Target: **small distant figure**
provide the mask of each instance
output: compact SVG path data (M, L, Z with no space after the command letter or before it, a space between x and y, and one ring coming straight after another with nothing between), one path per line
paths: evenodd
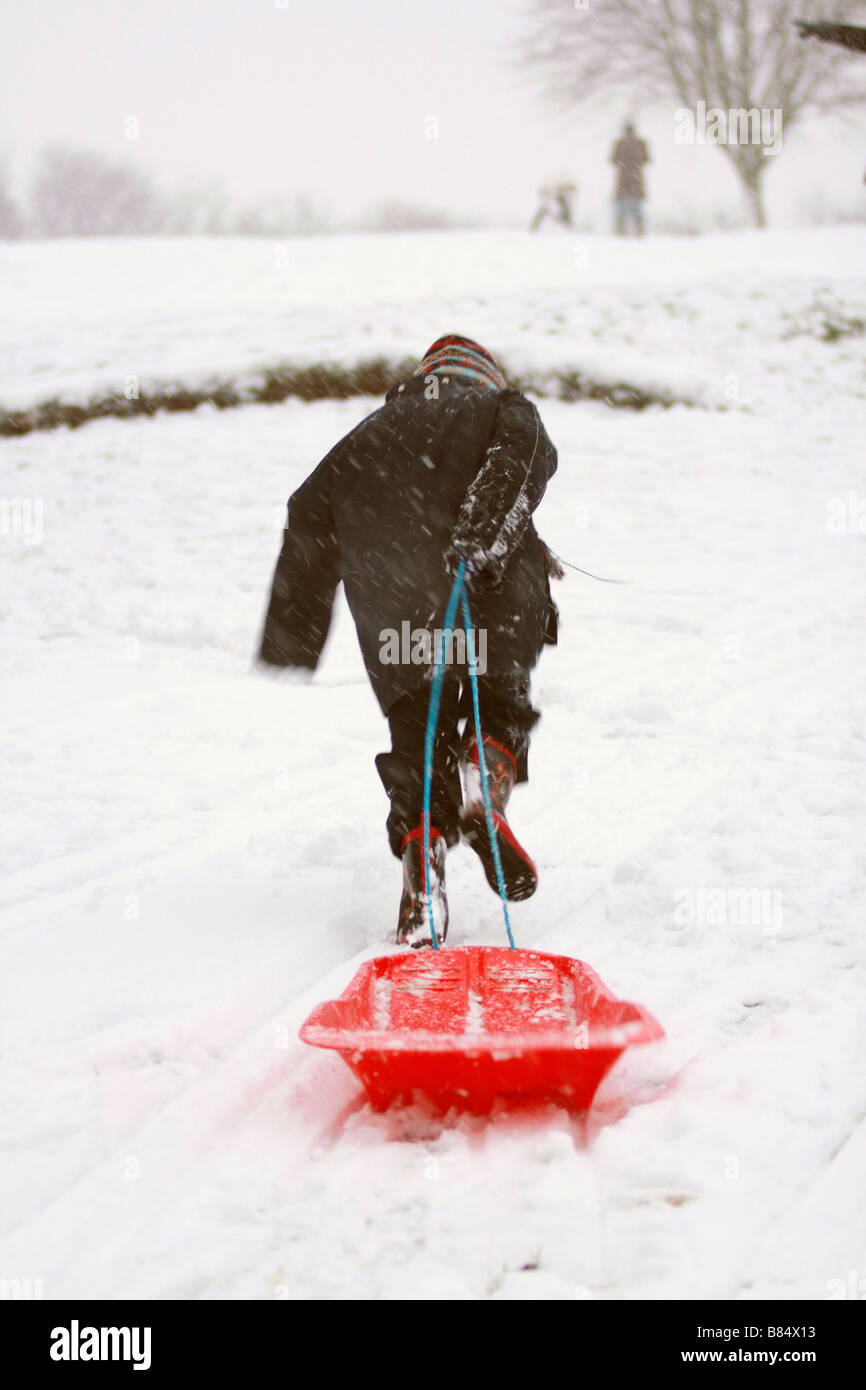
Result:
M539 191L539 206L531 223L530 231L537 232L545 220L549 218L555 223L570 229L574 224L574 203L578 189L575 182L559 181L542 187Z
M618 174L615 198L615 229L617 235L626 235L626 223L631 222L637 235L642 236L645 232L644 206L645 194L642 167L651 161L646 143L636 135L633 124L626 123L623 134L613 147L610 161L618 168Z

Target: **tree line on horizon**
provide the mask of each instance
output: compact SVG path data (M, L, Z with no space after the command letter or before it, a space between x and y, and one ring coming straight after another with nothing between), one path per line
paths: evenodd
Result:
M222 183L214 179L166 191L134 164L93 151L56 143L40 151L25 197L16 200L4 169L0 166L0 240L70 237L155 235L174 236L299 236L338 231L390 231L443 230L474 225L471 220L397 199L377 203L347 224L338 225L328 212L303 193L263 198L247 203L234 202Z

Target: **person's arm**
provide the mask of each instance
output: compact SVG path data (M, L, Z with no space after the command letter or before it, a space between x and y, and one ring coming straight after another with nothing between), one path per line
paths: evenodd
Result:
M507 391L501 399L492 438L479 470L462 503L446 559L452 573L461 559L466 561L473 582L493 587L499 582L557 466L557 452L545 430L536 407L517 391Z
M268 607L258 653L258 661L268 666L316 669L329 631L336 588L340 580L339 551L331 513L330 496L331 462L328 456L290 498L282 548L276 564Z

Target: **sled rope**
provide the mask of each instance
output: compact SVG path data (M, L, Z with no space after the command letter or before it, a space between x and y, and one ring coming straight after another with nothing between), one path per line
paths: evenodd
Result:
M427 722L425 733L425 745L422 817L422 853L425 897L432 944L435 951L440 949L435 929L429 878L430 834L430 806L435 740L445 669L441 647L435 653ZM444 630L452 630L464 576L465 562L461 561L456 574L449 598L444 620Z
M487 824L510 947L516 949L509 918L504 879L489 790L480 717L476 657L469 605L464 583L465 561L461 561L457 570L447 605L443 626L446 633L453 630L458 603L461 604L469 656L469 672L479 760L479 769ZM434 920L429 875L431 794L435 741L445 670L441 646L435 654L425 738L422 826L422 852L425 896L433 950L439 949Z
M434 653L434 671L430 685L430 703L427 707L427 727L424 732L424 800L421 806L421 857L424 863L424 900L427 904L427 918L430 923L430 939L435 952L439 949L432 909L432 896L430 890L430 799L432 780L432 763L436 739L436 726L439 722L439 707L442 701L442 685L445 680L445 663L442 659L442 648ZM466 562L460 560L445 611L445 627L447 631L454 626Z
M493 817L480 716L477 671L477 660L468 599L465 584L461 582L461 603L466 634L467 650L469 654L469 668L480 775L487 827L495 865L498 889L502 905L507 935L511 950L516 949L509 918L508 904L498 840L498 834Z
M559 563L599 582L621 585L630 585L631 581L615 578L607 578L586 570L565 559L549 546L547 546L553 556Z

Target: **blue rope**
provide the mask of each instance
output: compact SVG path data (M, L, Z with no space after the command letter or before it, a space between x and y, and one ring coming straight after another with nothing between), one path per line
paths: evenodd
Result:
M487 827L493 855L499 892L502 903L507 933L511 949L516 949L509 918L504 878L499 850L498 835L493 818L480 717L476 655L469 605L464 582L465 562L461 561L454 579L444 618L444 632L453 631L458 602L461 602L469 661L469 669L475 727L478 747L479 767ZM445 666L441 645L435 654L427 723L425 733L425 751L422 819L422 850L425 894L432 945L438 951L439 945L435 928L429 874L430 837L430 811L435 739L445 673Z
M422 848L425 894L432 944L438 951L439 945L435 929L429 877L430 829L430 807L435 738L445 672L445 666L441 645L435 655L427 722L425 734L425 750L422 825ZM458 603L464 580L465 562L461 561L457 570L449 598L444 621L444 631L452 631Z
M461 601L469 659L469 668L480 775L487 828L494 860L498 889L502 905L507 933L511 950L516 949L508 912L508 904L498 840L498 834L493 817L480 716L477 670L477 660L468 599L464 585L461 592Z

